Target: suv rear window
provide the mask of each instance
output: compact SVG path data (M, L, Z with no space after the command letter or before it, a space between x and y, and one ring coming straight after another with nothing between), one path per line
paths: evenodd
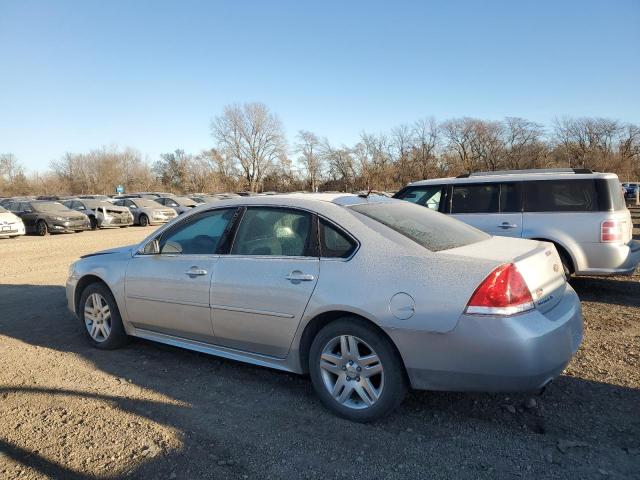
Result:
M359 204L349 208L372 219L394 230L431 251L440 251L459 247L479 242L491 237L473 227L447 216L409 202L388 202Z

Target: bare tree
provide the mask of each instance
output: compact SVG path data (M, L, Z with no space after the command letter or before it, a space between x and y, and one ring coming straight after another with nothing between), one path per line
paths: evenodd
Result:
M211 123L212 134L218 145L218 149L225 152L239 164L250 191L257 191L262 179L280 156L286 153L286 143L281 123L277 117L262 103L250 103L242 105L230 105L225 107L223 115L215 118Z
M302 164L306 172L307 178L312 192L316 192L318 187L318 183L322 175L323 161L323 157L321 154L321 143L318 137L313 133L308 131L300 130L297 135L297 142L295 146L295 152L300 155L299 160Z

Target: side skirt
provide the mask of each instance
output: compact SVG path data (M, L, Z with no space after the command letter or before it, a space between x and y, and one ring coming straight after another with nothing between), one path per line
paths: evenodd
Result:
M160 333L138 328L134 329L133 336L173 346L221 357L254 365L266 367L294 373L302 373L293 366L290 358L281 359L265 355L257 354L220 346Z

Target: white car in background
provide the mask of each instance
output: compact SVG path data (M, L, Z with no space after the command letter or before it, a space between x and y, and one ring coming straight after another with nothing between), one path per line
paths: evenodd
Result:
M0 238L14 238L25 234L25 228L21 218L0 206Z

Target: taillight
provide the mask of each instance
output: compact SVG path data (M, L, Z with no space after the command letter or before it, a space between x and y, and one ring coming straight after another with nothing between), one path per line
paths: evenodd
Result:
M465 312L470 314L491 315L512 315L524 312L534 308L533 298L522 276L514 263L502 265L494 270L481 284L475 291L468 303Z
M622 225L620 221L609 219L611 220L606 220L601 223L601 227L600 242L619 242L623 241Z

